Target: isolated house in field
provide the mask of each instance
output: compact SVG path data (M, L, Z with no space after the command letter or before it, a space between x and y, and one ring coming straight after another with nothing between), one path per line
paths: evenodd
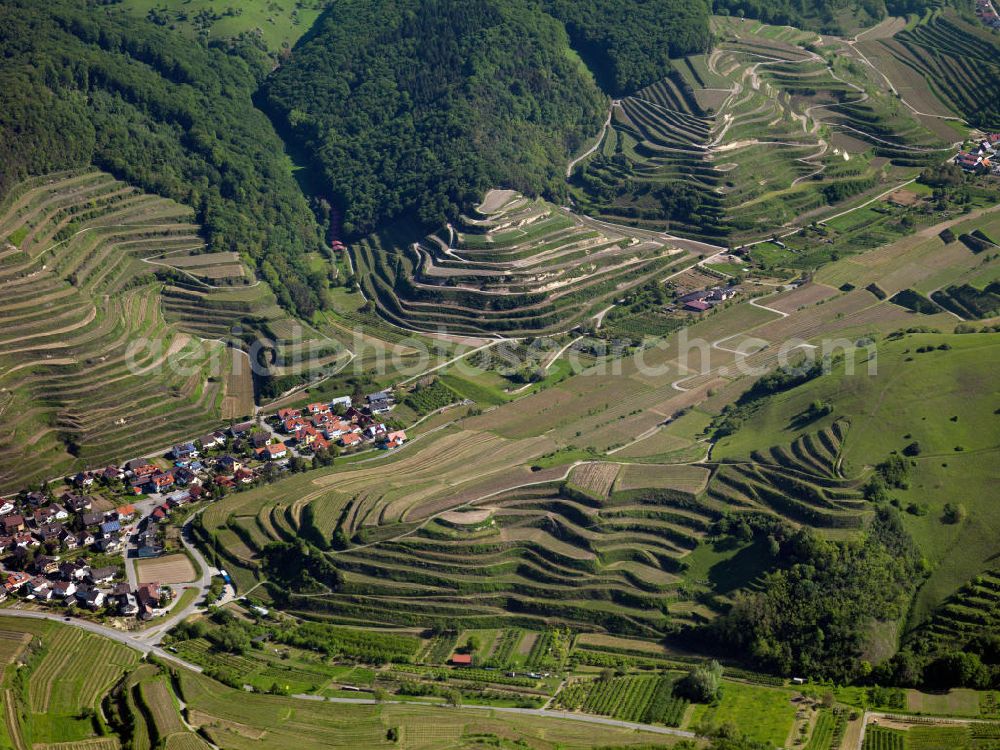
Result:
M707 300L712 301L724 301L735 297L737 290L735 287L716 287L711 290L707 297Z
M472 666L473 659L472 654L453 654L449 661L452 665L457 666L468 667Z

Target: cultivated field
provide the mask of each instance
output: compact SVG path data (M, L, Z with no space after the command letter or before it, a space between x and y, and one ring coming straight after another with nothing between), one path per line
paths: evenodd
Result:
M140 583L155 582L162 584L171 584L192 582L196 577L196 573L190 559L184 554L178 553L150 559L138 560L136 564L138 578Z

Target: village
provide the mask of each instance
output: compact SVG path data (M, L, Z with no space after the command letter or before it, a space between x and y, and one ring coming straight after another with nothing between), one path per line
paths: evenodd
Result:
M991 133L985 135L974 148L961 151L954 157L954 163L966 172L981 174L989 174L1000 177L1000 133ZM992 17L996 17L995 11ZM999 19L996 24L1000 24Z
M181 549L179 525L204 503L276 478L282 473L330 464L337 454L368 449L395 450L408 441L404 430L392 430L382 421L395 404L391 391L368 394L359 409L347 395L299 409L285 408L268 417L237 424L176 445L161 456L135 458L122 465L87 471L0 500L1 603L15 597L23 605L44 605L98 617L113 616L147 621L167 610L178 596L174 587L154 582L139 582L129 566Z

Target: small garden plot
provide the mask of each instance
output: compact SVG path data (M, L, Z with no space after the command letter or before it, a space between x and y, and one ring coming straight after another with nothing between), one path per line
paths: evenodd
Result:
M869 725L866 729L864 739L863 750L903 750L906 748L905 737L905 733L901 731L882 727Z
M502 667L507 666L518 643L521 638L522 632L516 629L504 629L494 642L488 658L489 663Z
M796 254L787 247L782 247L772 242L763 242L753 246L749 251L750 257L756 262L765 267L781 266Z
M186 583L195 580L197 574L189 558L185 554L179 553L158 558L142 560L136 563L138 579L142 583L154 582L162 584L169 584Z

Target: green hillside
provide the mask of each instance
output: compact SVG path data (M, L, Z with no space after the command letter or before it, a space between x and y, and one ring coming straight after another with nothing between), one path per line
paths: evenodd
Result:
M918 591L905 626L913 629L935 612L935 608L982 571L994 568L995 541L1000 531L1000 520L995 511L994 470L1000 456L1000 392L993 374L1000 365L1000 345L995 334L934 334L918 333L878 343L876 375L867 374L867 363L859 363L854 375L845 374L843 364L805 384L766 399L746 413L740 429L717 442L712 457L725 461L738 461L758 454L769 446L810 439L812 434L836 424L846 424L843 446L834 456L846 475L868 483L875 467L893 454L904 458L905 478L885 488L883 497L901 509L903 521L927 562L930 574Z

